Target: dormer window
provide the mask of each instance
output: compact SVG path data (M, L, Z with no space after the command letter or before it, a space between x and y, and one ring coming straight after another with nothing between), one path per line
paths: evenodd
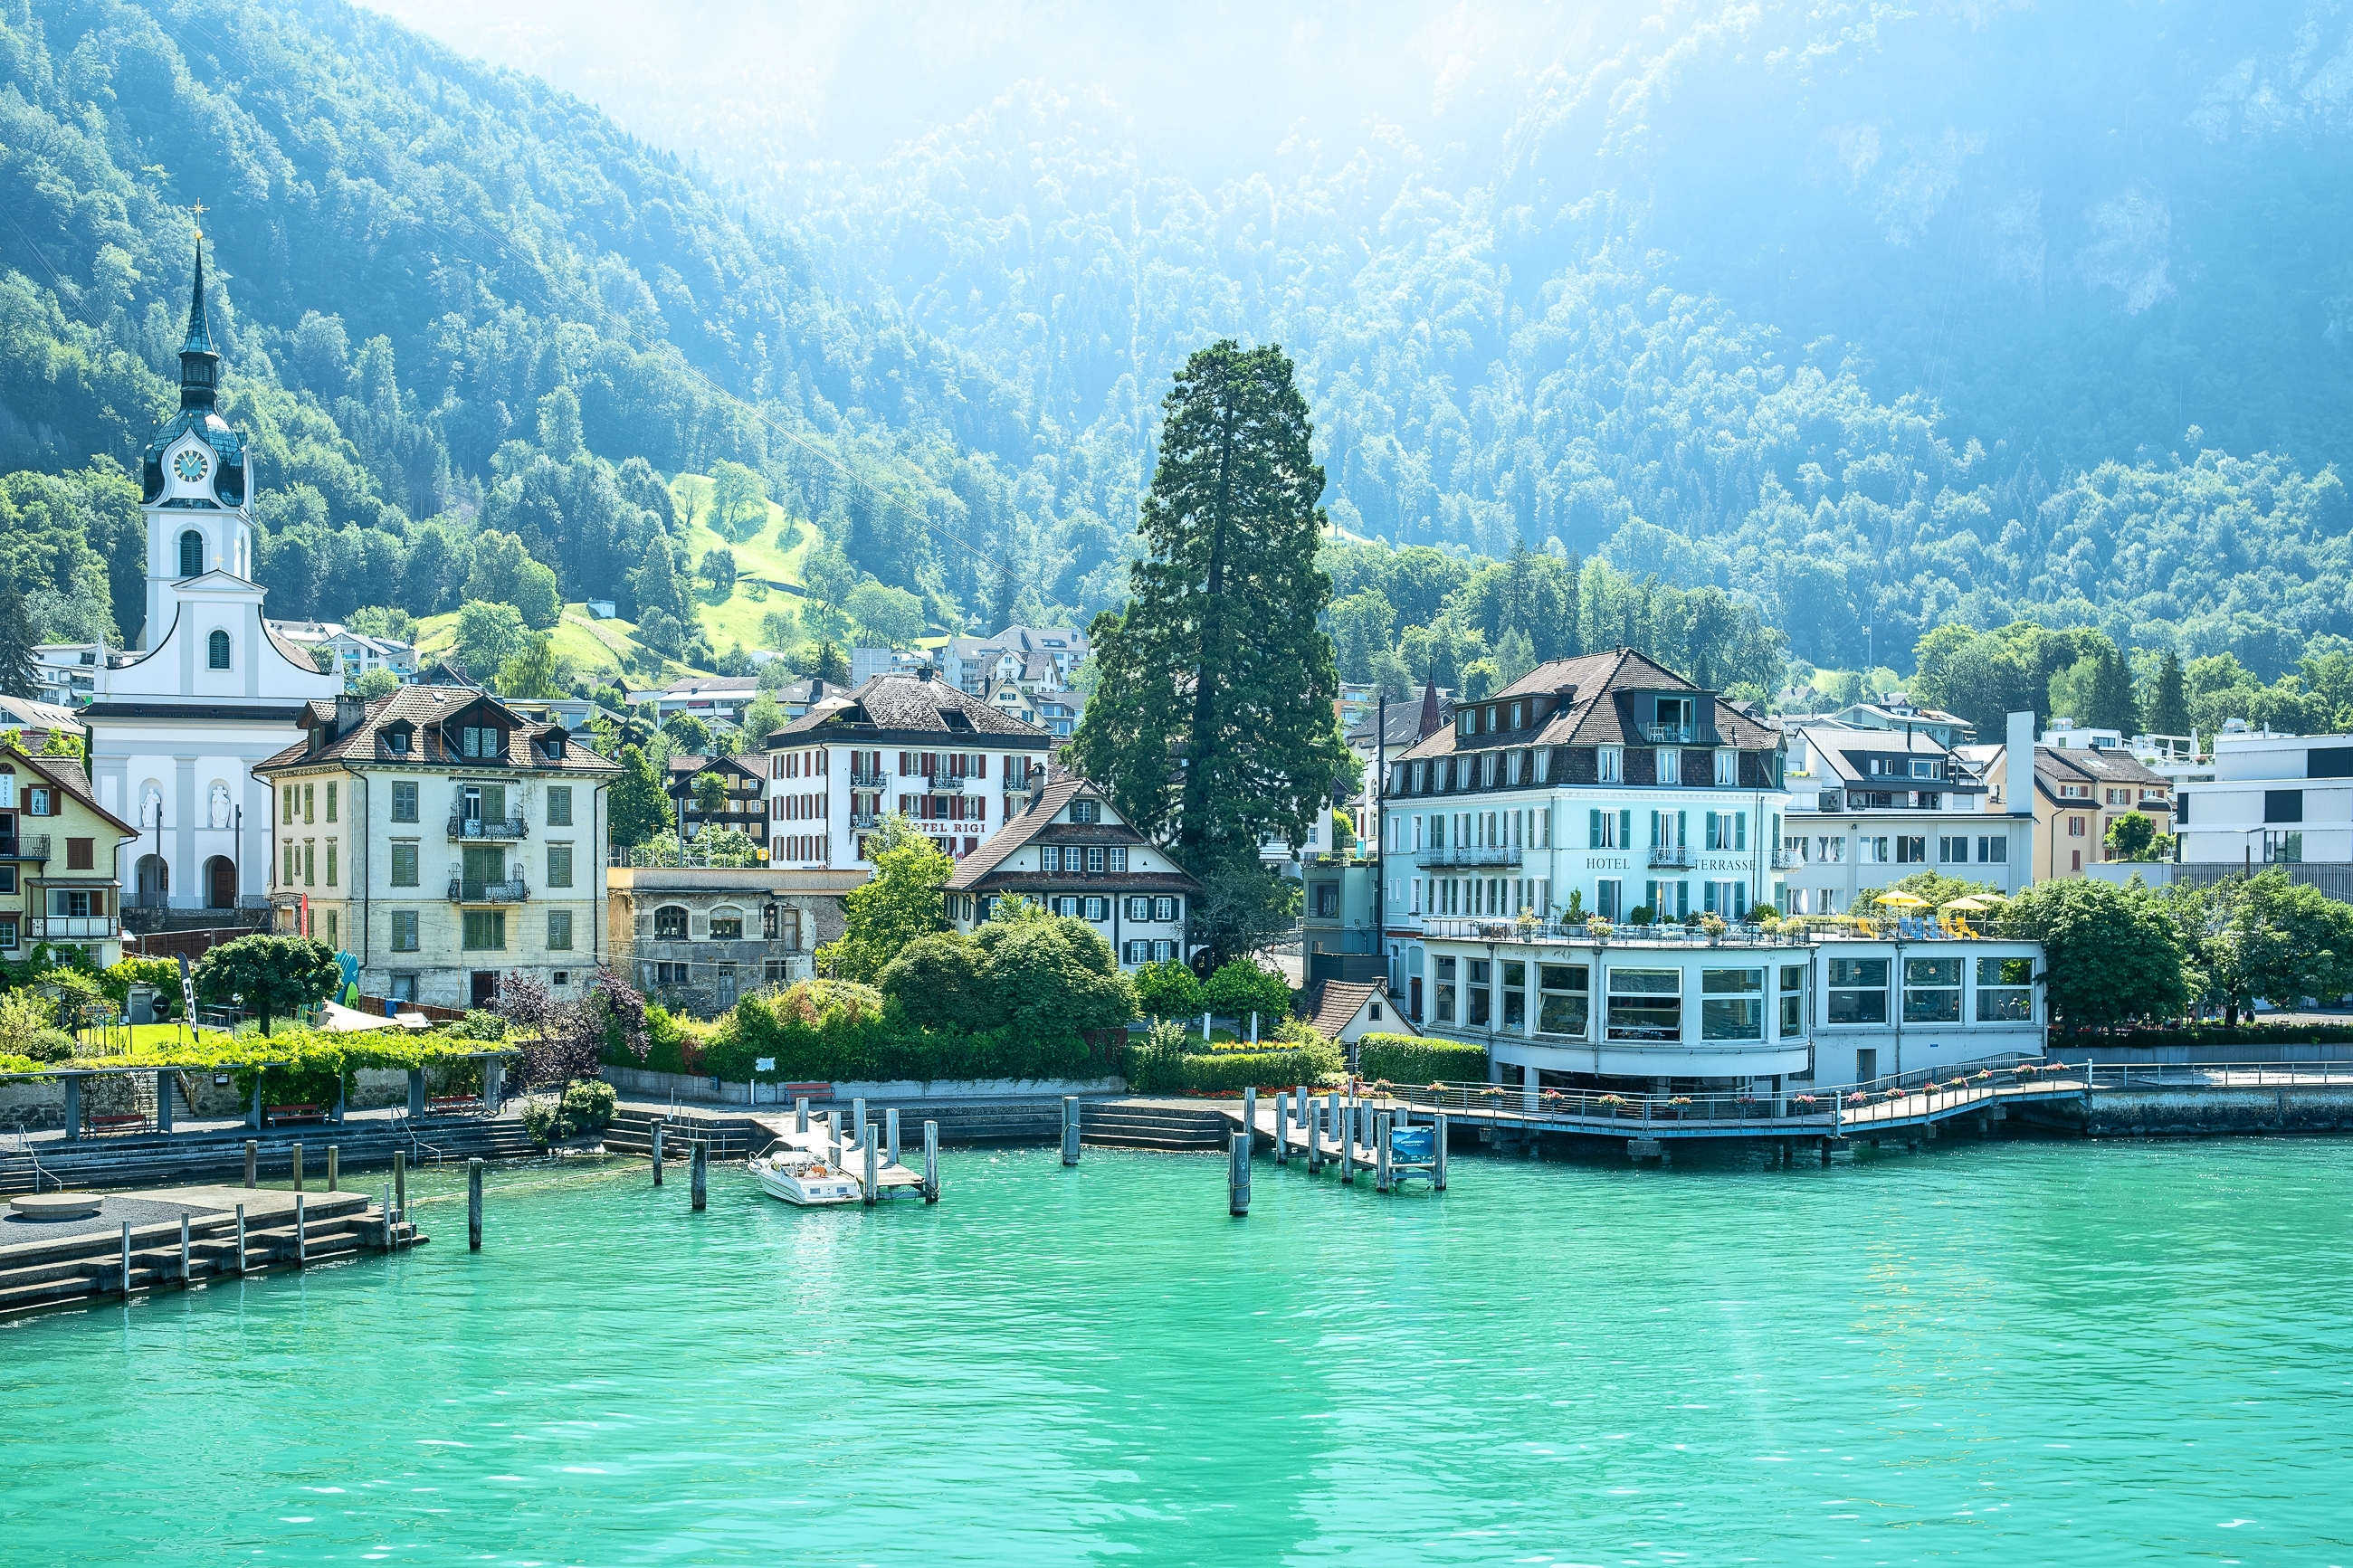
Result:
M1475 733L1476 710L1466 710L1456 716L1458 737L1468 738Z
M1091 825L1099 822L1099 804L1091 800L1074 800L1070 808L1069 820L1075 825Z
M504 733L500 728L487 726L466 726L460 728L460 754L468 758L498 759L503 757L505 750Z
M1623 746L1604 744L1598 748L1598 782L1604 784L1615 784L1622 782L1623 771Z
M405 726L398 726L386 730L384 733L384 742L386 752L393 756L405 756L408 753L410 745L410 731Z
M1514 702L1510 705L1509 713L1509 723L1512 730L1516 731L1524 727L1525 720L1525 705L1521 702Z

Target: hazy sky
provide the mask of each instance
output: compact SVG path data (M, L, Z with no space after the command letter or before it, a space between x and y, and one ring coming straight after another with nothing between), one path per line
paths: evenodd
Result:
M735 4L635 0L362 0L468 54L536 73L595 103L656 144L701 153L722 171L744 178L815 163L867 163L933 126L958 121L1028 80L1085 102L1098 123L1119 126L1167 166L1207 183L1252 172L1290 136L1353 142L1373 123L1396 124L1426 146L1460 142L1491 149L1530 85L1546 69L1577 70L1642 27L1651 5L1253 4L1225 0L1182 7L967 3Z

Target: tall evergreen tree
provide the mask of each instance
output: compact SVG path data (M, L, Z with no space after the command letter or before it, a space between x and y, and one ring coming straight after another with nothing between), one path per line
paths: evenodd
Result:
M1109 789L1124 814L1149 835L1165 837L1179 863L1211 885L1232 886L1242 870L1256 870L1261 840L1271 837L1304 843L1335 786L1355 770L1334 711L1338 682L1332 642L1317 624L1332 583L1316 560L1324 475L1312 458L1312 425L1287 357L1272 345L1245 352L1229 339L1191 355L1167 397L1157 466L1138 529L1146 554L1131 570L1131 600L1124 616L1099 616L1092 631L1099 684L1071 748L1077 767ZM1203 911L1193 935L1224 959L1256 939L1264 927L1230 900L1222 918Z
M2094 667L2088 694L2088 723L2096 728L2115 730L2128 737L2140 731L2138 707L2123 654L2114 644L2104 637L2092 656Z
M670 827L673 819L670 803L645 752L636 744L624 745L617 760L624 770L621 777L613 784L608 800L608 826L612 844L628 848L641 844Z
M2147 700L2145 721L2147 731L2153 734L2187 735L2190 725L2182 666L2177 655L2169 648L2162 653Z
M14 574L0 574L0 692L25 699L36 699L39 695L35 661L38 631L30 622L26 600Z

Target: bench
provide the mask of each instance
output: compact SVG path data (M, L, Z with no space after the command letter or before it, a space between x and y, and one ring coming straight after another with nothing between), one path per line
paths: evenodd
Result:
M829 1100L834 1098L834 1085L829 1082L785 1083L781 1087L783 1094L786 1099L806 1097L814 1100Z
M264 1126L272 1126L308 1123L323 1123L328 1120L327 1113L321 1106L313 1103L270 1105L266 1108Z
M479 1095L433 1097L427 1101L428 1112L438 1114L462 1114L484 1109L484 1102Z
M92 1114L86 1118L89 1131L95 1134L106 1134L142 1132L148 1128L148 1119L144 1114L133 1112L121 1114Z

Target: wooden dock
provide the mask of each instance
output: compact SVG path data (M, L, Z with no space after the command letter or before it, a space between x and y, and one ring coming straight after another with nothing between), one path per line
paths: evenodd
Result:
M33 1220L0 1212L0 1317L111 1300L119 1300L286 1268L305 1268L360 1254L411 1247L427 1240L407 1219L388 1225L383 1208L364 1192L302 1193L260 1188L192 1186L94 1194L99 1211L87 1218Z

